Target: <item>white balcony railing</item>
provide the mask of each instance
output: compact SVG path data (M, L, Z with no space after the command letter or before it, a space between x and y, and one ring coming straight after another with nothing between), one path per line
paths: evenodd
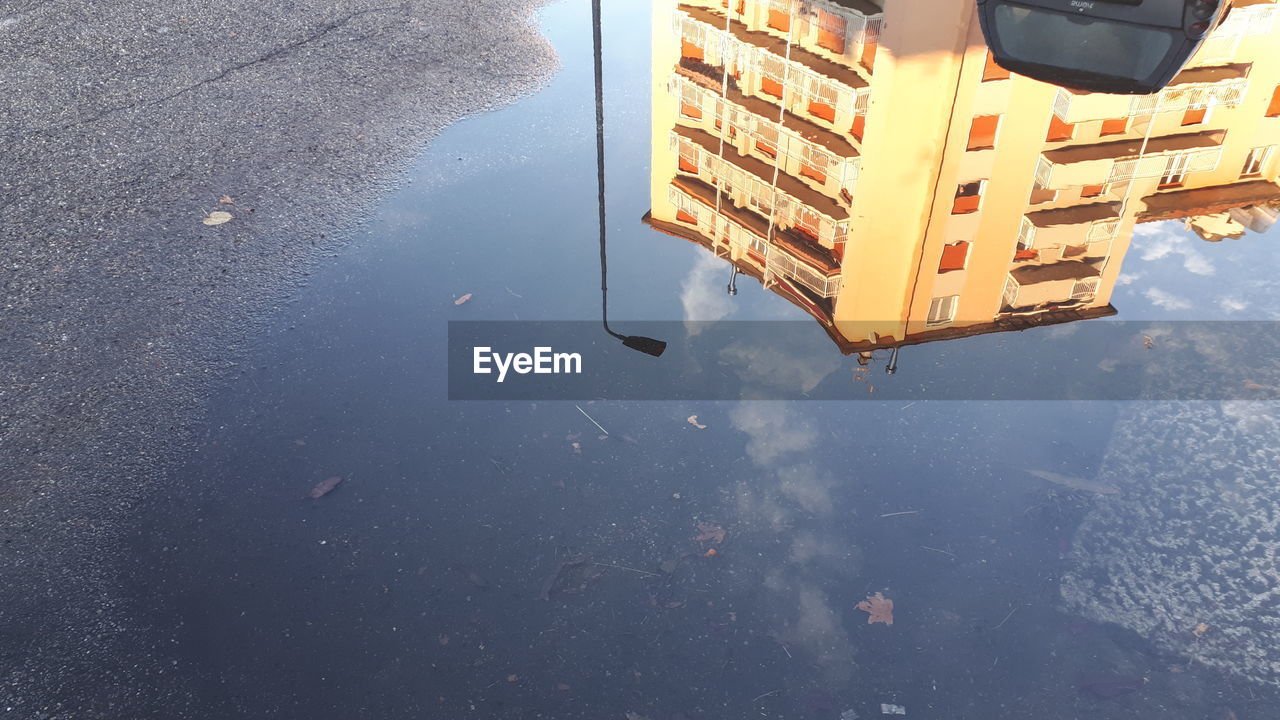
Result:
M1149 156L1114 162L1106 184L1130 181L1136 179L1162 177L1176 164L1181 173L1209 171L1215 170L1222 154L1221 146L1202 150ZM1178 160L1185 157L1185 161Z
M1053 103L1054 112L1060 119L1071 123L1121 117L1137 117L1166 112L1183 112L1211 107L1231 107L1239 104L1246 95L1249 85L1248 78L1235 78L1214 83L1186 84L1168 87L1156 94L1129 98L1121 96L1094 94L1079 95L1063 88L1058 89Z
M839 221L820 212L783 191L775 188L758 177L707 151L697 144L682 137L673 131L670 136L670 147L690 164L697 168L700 179L738 197L747 199L747 204L767 218L772 214L774 221L786 227L803 226L813 232L821 242L833 245L845 241L848 231L849 219Z
M766 258L766 269L768 273L778 274L798 282L822 297L827 298L835 297L839 293L842 277L838 274L831 277L826 276L798 261L786 252L774 247Z
M768 50L740 40L730 33L690 16L682 10L676 10L674 18L674 31L683 39L703 49L705 61L722 67L726 62L733 64L735 68L767 78L783 87L786 99L793 103L798 100L806 104L816 102L833 106L838 117L844 114L850 115L866 109L870 92L868 87L856 88L814 70L801 62L787 59Z
M818 169L830 179L834 179L839 187L853 195L860 169L860 158L842 156L806 138L784 125L750 112L717 93L680 75L673 75L668 89L674 96L693 105L703 113L704 120L708 114L716 121L710 128L736 128L753 141L775 148L778 154L799 165L806 165ZM733 144L733 140L726 137L726 142Z

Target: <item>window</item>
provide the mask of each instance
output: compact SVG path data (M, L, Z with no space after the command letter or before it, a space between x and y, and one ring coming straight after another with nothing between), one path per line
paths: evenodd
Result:
M684 223L696 225L698 222L699 211L693 200L688 196L683 193L676 193L673 198L677 207L676 219Z
M1251 149L1246 159L1241 173L1241 177L1260 176L1271 157L1276 146L1268 146L1258 147Z
M1184 113L1181 123L1182 126L1186 126L1202 124L1208 119L1208 108L1189 108Z
M927 320L927 324L932 325L942 324L950 322L954 319L956 307L958 299L958 295L951 295L933 298L930 307Z
M1092 198L1101 196L1106 192L1107 186L1106 184L1096 184L1092 185L1082 186L1080 196L1082 198Z
M1129 118L1117 118L1113 119L1103 120L1101 124L1100 136L1105 136L1125 134L1128 130L1129 122Z
M852 124L850 132L860 143L863 139L865 130L866 117L865 114L860 114L855 117Z
M780 3L778 0L773 0L770 4L767 23L769 27L784 32L789 32L791 20L790 11L790 3L785 1Z
M823 10L818 10L818 45L842 56L845 52L847 27L846 20L839 15Z
M997 115L985 115L972 118L971 128L966 149L971 151L992 149L995 145L996 138L1001 116Z
M690 84L685 84L681 86L681 101L680 114L685 117L693 119L699 119L703 118L702 103L703 92L699 86Z
M987 82L1008 79L1010 75L1009 71L995 63L990 52L988 51L986 57L985 65L982 78L982 82Z
M1057 195L1057 191L1044 187L1037 181L1034 185L1029 200L1029 204L1039 204L1055 200Z
M985 185L985 181L980 180L959 185L954 200L952 214L967 214L976 212L979 208L982 193Z
M757 126L755 144L756 149L765 154L776 159L778 152L779 133L777 127L770 124L761 123Z
M807 144L802 147L802 159L800 174L811 179L820 184L825 184L827 180L828 170L830 163L830 157L825 153Z
M1280 85L1277 85L1273 92L1269 105L1266 112L1266 117L1280 117Z
M1183 184L1189 163L1190 157L1188 154L1169 156L1164 174L1161 178L1159 185L1160 189L1178 187Z
M965 241L955 242L944 246L938 270L939 273L943 273L960 270L965 268L969 243Z
M1074 124L1064 121L1055 114L1051 116L1050 124L1045 141L1052 142L1057 142L1069 140L1073 137L1075 128Z

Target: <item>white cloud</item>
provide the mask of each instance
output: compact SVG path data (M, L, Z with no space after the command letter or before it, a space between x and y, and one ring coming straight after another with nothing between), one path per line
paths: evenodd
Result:
M1249 307L1249 303L1241 299L1232 297L1224 297L1219 300L1219 306L1225 313L1230 313L1242 311Z
M1118 276L1116 282L1117 286L1127 286L1142 278L1145 274L1140 272L1128 273L1121 272Z
M1184 310L1192 307L1191 302L1186 299L1160 289L1152 287L1146 290L1144 294L1152 303L1158 307L1170 310Z
M697 258L683 282L680 296L687 335L691 337L698 334L704 329L701 323L719 321L733 314L737 307L726 291L729 270L729 266L711 253L699 252Z
M1140 225L1135 232L1135 244L1139 245L1140 258L1145 261L1153 261L1176 255L1181 257L1184 269L1194 274L1205 276L1215 274L1216 270L1209 258L1200 252L1193 239L1182 233L1172 230L1176 226L1168 223L1157 223L1153 225Z

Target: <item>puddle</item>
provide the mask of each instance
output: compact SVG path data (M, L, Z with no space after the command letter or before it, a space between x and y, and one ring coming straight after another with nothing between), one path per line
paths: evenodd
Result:
M1273 690L1248 681L1214 650L1239 614L1218 615L1199 595L1154 634L1141 608L1072 610L1064 605L1062 576L1088 565L1094 546L1074 532L1103 503L1141 501L1115 468L1133 472L1135 405L1103 402L800 402L685 400L449 401L445 375L448 320L597 321L601 305L589 6L576 0L546 7L541 20L564 68L544 91L503 110L464 120L438 138L360 236L272 323L244 376L213 403L202 446L141 524L132 582L174 640L172 655L212 714L341 717L823 718L879 716L883 704L916 717L1263 718L1280 708ZM732 356L759 377L799 383L907 384L948 372L948 343L971 343L971 363L1008 353L1001 330L1048 334L1117 314L1127 320L1273 320L1274 194L1235 171L1256 139L1210 145L1183 138L1189 164L1152 169L1096 136L1114 108L1000 76L977 47L939 58L945 21L912 40L845 4L819 3L794 18L749 1L725 33L721 3L690 6L607 3L603 20L610 323L625 332L643 321L748 321L788 321L804 338L787 358ZM1170 431L1150 440L1150 452L1185 454L1188 467L1233 441L1255 448L1266 428L1238 422L1216 442L1180 442L1173 411ZM873 622L858 606L879 593L892 601L892 624ZM1070 129L1051 125L1052 107L1078 119ZM895 376L881 372L895 346L904 346ZM1074 136L1046 150L1045 129ZM320 498L307 495L330 477L343 479ZM1231 491L1266 498L1266 488L1247 483ZM1120 140L1142 143L1136 119ZM1238 110L1215 108L1216 129Z

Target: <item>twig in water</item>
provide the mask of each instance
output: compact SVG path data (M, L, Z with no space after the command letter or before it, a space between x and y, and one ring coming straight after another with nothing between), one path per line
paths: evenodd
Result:
M754 703L765 697L773 695L781 692L781 689L776 689L771 691L763 693L755 698L750 702Z
M617 568L647 576L658 576L658 574L621 565L606 563L594 562L591 564L598 566Z
M784 643L780 643L781 646L784 651L788 657L789 659L793 659L793 657Z
M608 431L604 428L589 415L579 406L575 404L575 408L576 408L603 433L606 435L609 435Z
M910 403L909 403L901 408L900 409L900 410L904 410L912 406L918 402L919 401L914 401Z
M1006 623L1019 608L1020 610L1021 605L1019 605L1010 610L1010 611L1001 622L991 629L998 629Z
M915 514L919 512L918 510L911 510L907 511L903 511L883 514L879 515L880 518L884 518L904 515Z
M920 547L927 550L947 555L953 558L957 557L954 553L936 548L928 546L921 545Z

